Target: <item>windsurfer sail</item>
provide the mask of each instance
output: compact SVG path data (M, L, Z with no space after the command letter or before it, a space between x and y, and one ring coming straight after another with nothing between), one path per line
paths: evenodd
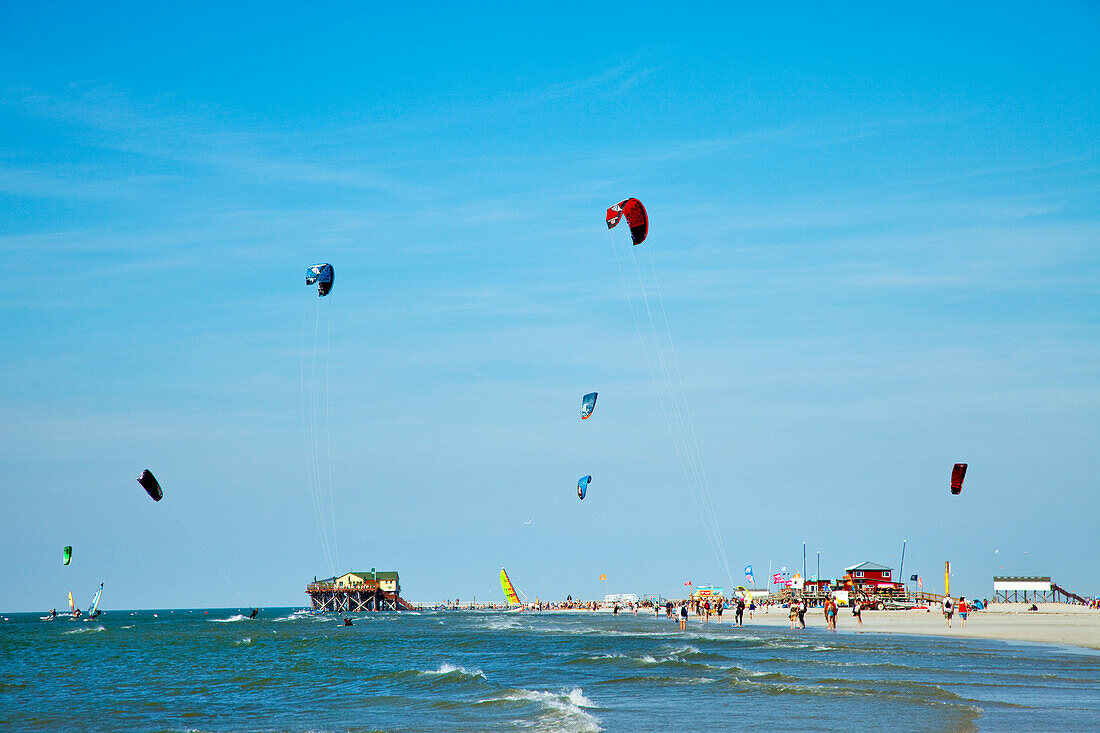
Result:
M503 566L500 573L500 582L506 599L510 605L521 605L518 594L513 584L507 574Z
M69 591L68 598L69 605L70 609L70 613L75 617L76 610L75 605L73 600L73 596L71 591Z
M96 592L91 605L89 613L90 616L95 616L97 612L98 606L102 592L103 588L103 584L102 582Z

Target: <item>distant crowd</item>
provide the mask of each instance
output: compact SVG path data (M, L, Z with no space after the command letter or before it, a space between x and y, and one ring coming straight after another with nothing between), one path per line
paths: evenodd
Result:
M679 618L682 627L690 616L696 616L704 622L716 621L721 624L725 610L733 612L735 625L742 625L747 612L750 621L757 612L768 613L772 608L786 609L791 621L791 629L805 628L805 614L811 609L820 609L825 617L827 629L835 630L840 606L833 597L823 600L794 599L788 602L779 603L768 601L757 603L754 599L713 597L672 600L606 601L584 601L569 599L559 602L535 602L522 604L522 610L538 612L566 610L638 614L651 612L660 617L662 610L667 618ZM968 615L973 611L985 609L990 602L984 599L969 601L962 595L956 600L949 595L944 597L940 604L946 625L950 627L956 614L964 628ZM457 601L449 603L422 604L415 607L419 610L514 610L517 606L497 603L463 603ZM848 606L857 624L862 626L862 612L871 606L865 601L855 597ZM1093 598L1084 605L1091 609L1100 610L1100 598Z

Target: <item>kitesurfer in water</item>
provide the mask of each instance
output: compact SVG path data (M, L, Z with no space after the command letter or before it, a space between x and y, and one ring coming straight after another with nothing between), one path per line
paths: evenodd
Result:
M56 608L52 609L49 617L51 620L56 618L57 617L57 613Z
M349 616L345 616L343 620L343 625L346 626L352 626L353 624L352 620Z
M251 613L249 617L249 619L254 619L257 617L258 613L258 609L254 608Z

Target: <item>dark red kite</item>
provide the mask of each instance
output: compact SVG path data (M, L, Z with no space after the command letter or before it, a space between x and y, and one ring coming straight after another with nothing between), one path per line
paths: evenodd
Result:
M638 245L644 241L648 232L648 219L646 211L642 203L637 198L629 198L609 208L606 214L606 221L609 229L614 228L624 214L630 228L633 244Z
M953 469L951 483L951 493L955 495L961 494L962 487L968 464L964 463L955 463Z

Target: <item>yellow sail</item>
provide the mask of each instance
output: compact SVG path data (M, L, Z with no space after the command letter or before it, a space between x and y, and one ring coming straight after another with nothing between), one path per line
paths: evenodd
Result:
M519 597L515 588L508 576L503 566L500 573L500 580L503 592L507 600L510 605L520 605Z
M68 597L69 604L71 613L75 613L75 607L72 594L70 590Z

